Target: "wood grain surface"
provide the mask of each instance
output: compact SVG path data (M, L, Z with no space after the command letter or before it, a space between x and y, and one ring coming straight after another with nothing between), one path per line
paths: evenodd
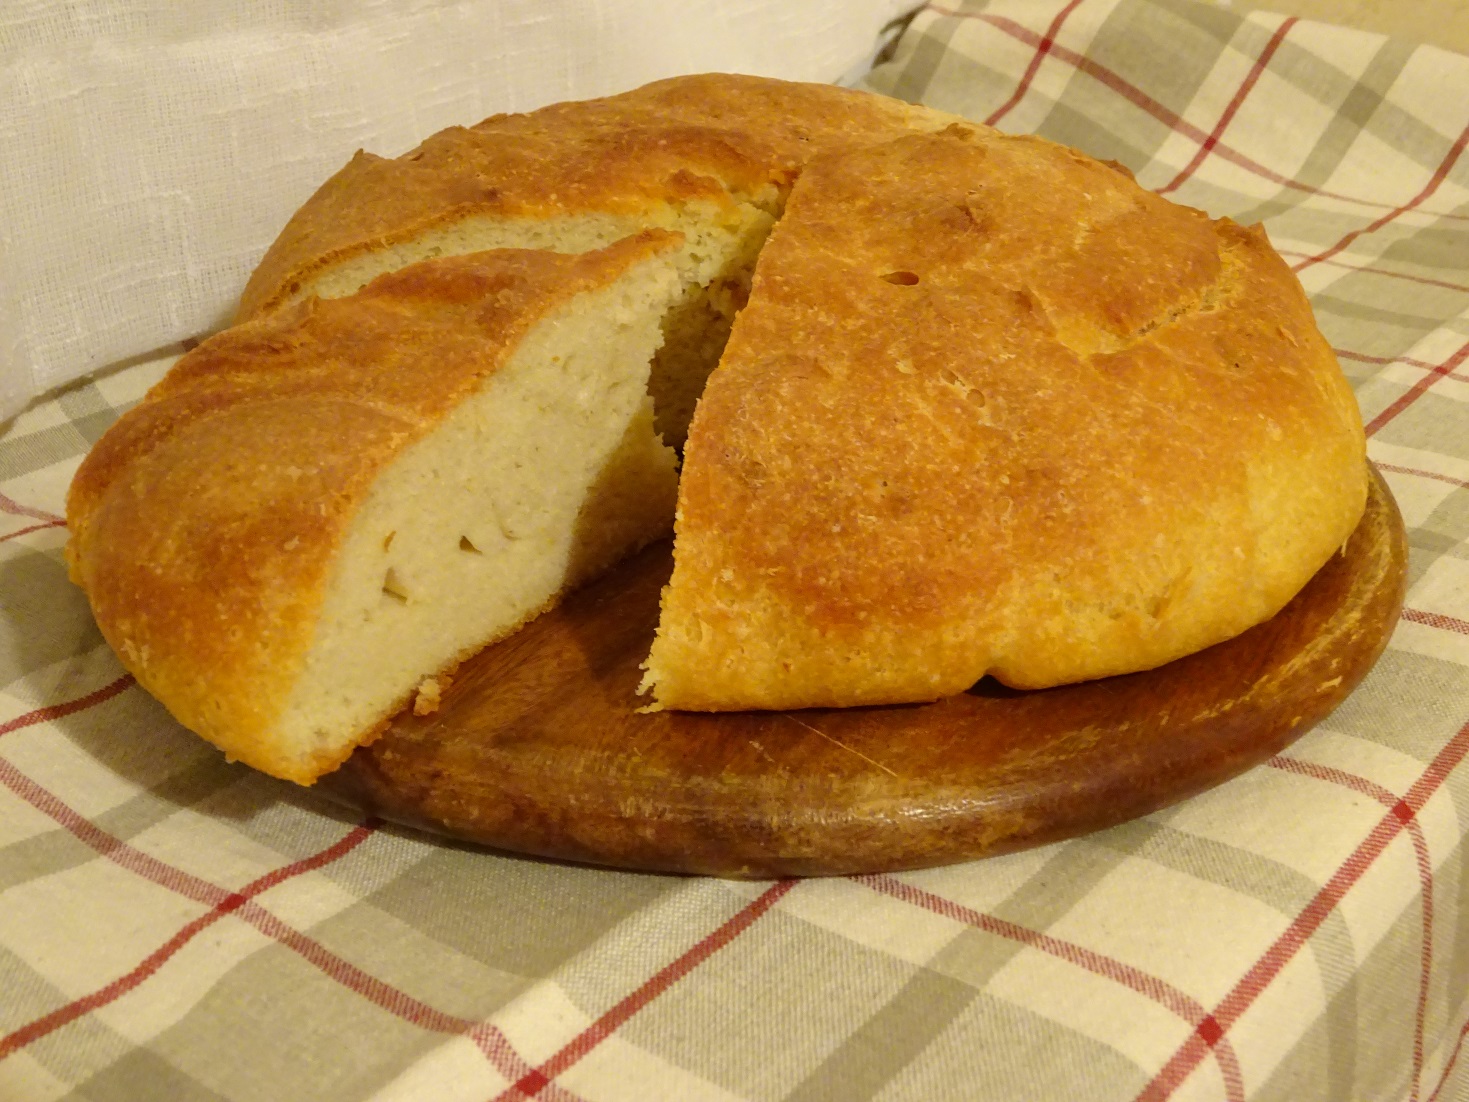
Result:
M1216 785L1275 754L1329 713L1364 676L1383 649L1401 608L1406 552L1401 517L1375 472L1367 512L1350 541L1280 615L1235 639L1153 671L1035 692L1011 691L987 680L962 695L927 705L772 713L639 713L635 690L657 620L659 592L672 567L668 543L657 544L514 636L462 665L437 715L400 715L381 738L319 784L330 794L389 819L461 839L522 853L630 868L747 877L843 874L930 866L1005 852L1075 836L1148 813Z

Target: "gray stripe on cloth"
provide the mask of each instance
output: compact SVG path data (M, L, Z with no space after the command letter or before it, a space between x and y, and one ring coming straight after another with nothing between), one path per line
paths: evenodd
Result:
M1288 865L1226 843L1174 829L1166 823L1167 812L1118 826L1095 836L1098 844L1115 846L1122 852L1239 893L1265 904L1293 921L1319 893L1322 885ZM1357 954L1350 928L1340 910L1333 910L1326 916L1305 947L1315 959L1329 999L1336 998L1358 982L1354 972ZM1355 1063L1358 1032L1353 996L1346 999L1323 1039L1330 1055L1333 1079L1351 1080ZM1241 960L1241 973L1255 962Z
M776 908L700 965L696 982L682 981L664 989L621 1028L619 1038L693 1073L744 1099L784 1099L871 1017L898 996L919 969L914 964ZM600 992L596 1006L589 1006L586 982L569 991L590 1014L599 1011L610 1001L608 992Z
M0 632L0 685L10 685L40 670L67 661L71 656L92 651L105 644L82 592L69 579L59 551L37 551L26 548L0 550Z
M233 772L225 767L221 756L209 755L189 763L160 783L117 806L91 817L96 826L111 838L127 842L162 822L181 808L191 805L234 779ZM52 829L0 846L0 894L11 887L74 868L99 858L97 851L60 825Z
M1279 74L1335 111L1292 179L1310 189L1328 189L1329 180L1353 148L1354 141L1384 105L1388 95L1412 56L1412 47L1398 40L1384 39L1359 77L1353 78L1321 57L1290 44L1278 53L1275 62L1284 68ZM1314 191L1282 187L1272 199L1239 210L1234 216L1244 224L1266 222L1315 199ZM1192 188L1196 181L1190 181L1189 188L1181 189L1179 198L1194 203Z
M1149 1075L1116 1049L1026 1008L987 993L981 993L936 1038L925 1052L925 1059L904 1067L875 1098L877 1102L932 1102L936 1100L974 1102L1130 1102L1146 1084Z
M1438 388L1430 387L1418 395L1409 405L1376 431L1374 438L1385 443L1429 450L1450 457L1469 460L1469 407L1469 402L1460 397L1444 395ZM1433 379L1434 383L1441 385L1441 380Z
M911 25L900 41L892 60L877 67L862 82L863 86L912 103L925 102L931 86L940 68L948 66L955 56L949 49L952 38L958 29L954 20L939 20L935 22L925 22L922 30ZM882 77L874 77L879 71L893 76L892 81L880 89L873 82L875 78L881 84ZM914 21L924 20L921 13Z
M904 1067L910 1066L936 1036L966 1010L979 993L973 985L924 967L872 1016L856 1029L790 1092L784 1096L783 1102L849 1102L876 1097ZM974 931L964 931L958 937L974 936Z
M232 1097L212 1090L177 1068L167 1060L146 1048L137 1048L98 1071L78 1087L75 1096L80 1102L139 1102L146 1099L173 1102L231 1102Z
M867 1097L896 1075L923 1047L962 1014L995 973L1026 948L1022 943L967 927L936 953L894 997L817 1066L788 1098L805 1102L842 1097L841 1090L855 1073L862 1087L853 1097ZM988 914L1015 925L1043 932L1063 917L1120 862L1113 854L1078 843L1077 847L1055 847L1045 862L1010 895L990 909ZM920 874L905 879L921 884Z
M56 397L56 405L68 417L65 423L51 426L21 435L13 435L13 426L0 435L0 482L12 480L56 464L78 458L88 451L124 410L109 404L95 383L76 384Z
M1122 0L1102 25L1086 50L1086 59L1115 74L1125 74L1137 90L1175 116L1183 116L1201 88L1209 82L1220 54L1231 47L1256 55L1268 41L1269 31L1247 24L1239 14L1214 5L1153 0ZM1118 160L1138 171L1153 163L1159 150L1175 133L1175 128L1080 68L1073 70L1054 108L1034 131L1045 138L1076 147L1101 158ZM1171 65L1139 66L1138 57L1171 56ZM1121 155L1132 150L1141 150L1142 158L1132 161ZM1167 170L1170 177L1182 164Z
M1435 759L1469 718L1469 667L1442 659L1388 647L1356 693L1352 694L1323 722L1323 726L1388 748L1395 753L1409 756L1426 766ZM1469 769L1457 768L1440 791L1449 794L1463 821L1469 821Z
M680 881L666 877L618 872L493 855L471 847L451 843L435 849L366 898L376 909L397 917L465 955L501 971L537 978L545 977L627 917L678 889ZM425 914L422 899L434 897L437 905Z
M1469 487L1456 487L1451 490L1415 530L1416 541L1421 545L1431 537L1435 537L1440 541L1436 549L1441 554L1449 554L1462 559L1469 558Z
M1463 541L1419 529L1410 529L1408 533L1409 555L1406 573L1407 589L1410 593L1436 561L1444 555L1454 553Z
M1383 295L1376 295L1374 301L1353 298L1336 292L1352 290L1349 277L1332 282L1330 292L1321 291L1311 295L1311 302L1324 332L1329 328L1328 338L1356 348L1363 342L1355 339L1358 332L1369 333L1388 327L1406 330L1408 334L1398 342L1412 348L1425 337L1443 327L1442 318L1408 312L1393 305L1390 297L1386 303ZM1430 297L1434 290L1430 288L1414 288L1421 297ZM1341 322L1359 323L1360 327L1346 325ZM1336 319L1338 324L1333 325L1331 319Z
M1251 1097L1251 1102L1376 1102L1380 1099L1428 1098L1428 1091L1412 1091L1410 1066L1417 1026L1415 1011L1402 1012L1418 1002L1422 966L1424 929L1421 903L1408 906L1356 966L1355 982L1333 992L1325 1015L1314 1020ZM1355 1046L1355 1059L1346 1068L1339 1064L1342 1053L1334 1038L1343 1034L1351 1036ZM1435 1033L1448 1028L1441 995L1432 1001ZM1462 869L1466 849L1461 844L1450 857L1451 869ZM1469 984L1469 972L1444 969L1445 981L1456 975Z
M22 1049L24 1057L33 1060L62 1083L76 1084L103 1070L135 1048L134 1044L93 1014L85 1014L33 1040ZM4 993L0 1000L0 1035L4 1035L72 1005L72 998L38 974L32 967L5 947L0 946L0 975L5 977ZM30 1102L23 1097L15 1102Z
M407 1066L443 1041L445 1036L407 1019L412 1011L389 1012L283 944L272 943L253 951L220 976L185 1016L156 1036L147 1048L180 1072L233 1102L280 1102L286 1097L317 1102L358 1102L397 1076Z

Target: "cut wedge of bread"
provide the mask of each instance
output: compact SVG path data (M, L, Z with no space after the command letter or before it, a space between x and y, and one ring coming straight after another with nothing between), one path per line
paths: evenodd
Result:
M105 636L137 679L192 729L258 769L305 784L337 764L410 700L430 708L444 676L464 657L537 615L570 586L668 530L676 489L676 456L654 433L647 374L663 319L683 288L673 257L683 243L676 235L654 230L585 256L503 250L423 263L379 278L353 297L311 300L220 334L193 350L87 457L70 491L68 556L75 579L86 589Z

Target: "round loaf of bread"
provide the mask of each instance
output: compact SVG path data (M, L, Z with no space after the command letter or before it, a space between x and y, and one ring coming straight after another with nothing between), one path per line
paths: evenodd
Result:
M447 131L393 161L360 154L300 209L249 281L236 327L204 343L103 439L79 472L68 506L71 566L122 661L186 724L258 769L309 784L410 702L431 709L454 663L533 616L571 585L674 526L674 569L643 683L653 707L716 710L917 702L963 690L986 674L1030 688L1148 668L1227 638L1276 613L1352 532L1366 500L1365 442L1355 403L1298 283L1259 231L1216 220L1142 190L1125 172L1066 149L860 92L712 74Z

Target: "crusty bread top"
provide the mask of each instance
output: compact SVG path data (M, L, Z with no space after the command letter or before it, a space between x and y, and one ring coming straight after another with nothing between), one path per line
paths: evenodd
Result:
M600 251L577 256L505 250L425 263L381 277L353 298L303 303L219 334L186 355L140 404L117 421L87 456L69 490L67 556L74 580L85 589L104 635L132 673L186 725L240 757L271 726L303 661L335 551L375 475L502 366L527 330L554 308L584 291L608 285L641 260L677 247L679 236L652 230Z
M702 74L668 79L604 99L555 104L527 114L493 116L472 127L443 130L400 158L386 159L360 151L297 211L257 268L242 297L237 320L247 319L288 299L308 276L339 259L401 240L471 213L540 217L593 211L637 215L657 206L703 200L722 205L745 198L773 209L799 170L812 156L888 138L907 129L935 130L954 120L951 116L881 96L829 86L723 74Z
M1142 190L1124 173L1051 143L956 127L814 162L805 169L759 261L751 299L698 406L687 445L676 532L676 560L648 678L663 706L689 708L792 707L930 699L965 689L988 671L1013 686L1035 687L1154 666L1226 638L1274 614L1349 535L1365 502L1364 436L1354 399L1295 279L1258 230L1218 221Z

